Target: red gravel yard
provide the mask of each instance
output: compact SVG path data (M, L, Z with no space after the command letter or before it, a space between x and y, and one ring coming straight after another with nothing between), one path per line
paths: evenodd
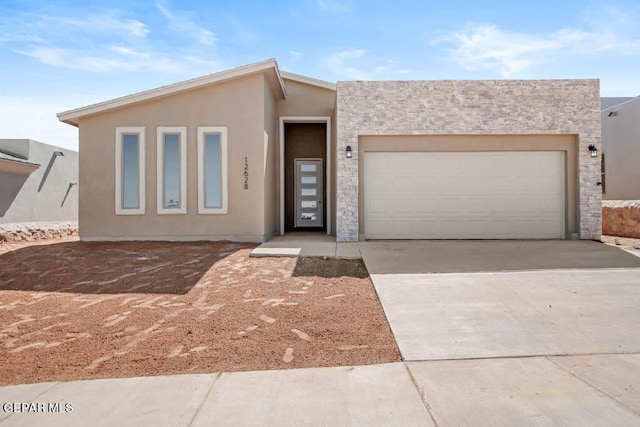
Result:
M360 261L278 258L248 258L254 245L237 243L210 243L127 242L87 243L68 238L60 241L0 245L0 385L99 378L367 364L399 361L399 353L372 285Z

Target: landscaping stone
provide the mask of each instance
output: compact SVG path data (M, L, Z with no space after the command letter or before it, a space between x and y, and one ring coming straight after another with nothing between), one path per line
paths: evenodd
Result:
M74 221L66 221L62 222L35 222L13 223L0 223L0 244L5 243L25 241L32 241L46 239L50 239L74 236L78 234L78 223Z
M640 200L609 200L602 202L602 234L607 235L623 237L636 238L640 237Z

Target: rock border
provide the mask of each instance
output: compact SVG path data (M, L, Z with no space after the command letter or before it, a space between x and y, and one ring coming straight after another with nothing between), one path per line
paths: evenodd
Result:
M55 221L51 222L38 222L8 223L0 224L0 244L24 241L34 241L38 240L59 238L71 236L76 236L78 233L78 225L77 221Z

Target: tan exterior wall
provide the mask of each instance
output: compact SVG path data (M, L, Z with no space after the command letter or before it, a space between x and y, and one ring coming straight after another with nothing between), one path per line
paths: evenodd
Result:
M603 194L603 200L640 200L640 100L636 99L604 111L602 115L602 149L605 156L605 190ZM617 115L608 116L613 110Z
M278 154L276 104L276 98L265 77L264 92L264 197L264 229L265 239L268 239L279 233L279 220L278 179L277 159L279 158Z
M364 152L383 152L387 151L400 152L458 152L489 151L563 151L565 155L565 222L566 238L571 238L573 234L579 234L578 161L578 145L577 136L572 135L436 135L424 136L360 136L358 142L358 158L364 159ZM364 206L364 168L360 166L359 171L360 192L358 197L360 206ZM364 209L359 209L359 234L364 236Z
M336 92L332 90L306 84L292 80L284 79L287 91L287 99L283 100L279 99L277 103L277 121L279 117L288 116L325 116L331 118L331 124L330 135L332 156L331 167L331 207L329 215L331 215L332 232L335 236L336 224L336 152L335 148L336 138L335 118ZM279 171L280 166L279 161L279 156L278 156L277 166ZM279 145L277 149L279 154L280 149ZM280 184L278 180L278 188L280 188Z
M221 240L260 241L264 239L266 222L273 222L265 219L265 149L265 136L274 129L265 127L265 83L262 73L242 78L80 119L80 181L79 232L82 239L89 240L145 239L164 240ZM228 215L199 215L197 211L197 126L228 126ZM157 215L156 210L156 130L157 126L187 126L187 215ZM121 126L146 126L146 215L115 215L115 130ZM248 160L249 188L244 190L244 158Z

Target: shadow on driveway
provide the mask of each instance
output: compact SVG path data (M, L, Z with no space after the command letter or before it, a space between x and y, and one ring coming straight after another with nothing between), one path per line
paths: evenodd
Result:
M640 258L622 250L594 241L546 240L542 241L470 240L409 240L407 241L368 241L358 243L365 264L370 274L457 273L560 269L625 268L640 268Z
M0 290L83 293L92 294L144 293L186 294L216 262L239 250L256 247L251 244L220 242L68 242L47 245L29 246L0 255Z

